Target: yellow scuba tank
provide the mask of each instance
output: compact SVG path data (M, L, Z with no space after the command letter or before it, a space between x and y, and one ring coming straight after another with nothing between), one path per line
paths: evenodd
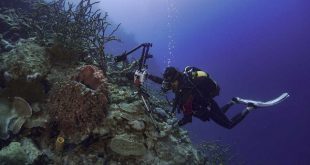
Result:
M195 77L208 77L208 74L206 72L202 71L197 71L192 73L195 74Z
M195 67L187 66L184 70L184 74L188 76L190 82L195 85L196 90L199 90L199 94L200 93L204 94L213 98L213 97L218 96L220 92L220 88L218 84L211 78L209 74L205 72L200 69ZM194 82L196 83L198 82L194 80L197 78L204 81L203 82L202 84L194 84Z
M188 75L191 79L195 79L197 77L209 77L209 75L205 72L197 68L192 67L188 66L184 69L184 73Z

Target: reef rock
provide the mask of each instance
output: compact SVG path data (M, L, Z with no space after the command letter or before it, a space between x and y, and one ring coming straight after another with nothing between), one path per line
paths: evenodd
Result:
M115 83L116 84L109 84L109 93L111 94L110 101L111 99L111 103L119 104L124 103L130 103L136 100L136 94L133 93L132 89L128 86L119 86L119 85Z
M0 70L4 71L6 75L7 79L17 80L18 79L22 79L29 80L34 79L38 77L47 75L48 72L50 67L47 57L46 52L44 47L42 47L35 43L36 42L32 39L28 39L26 40L21 40L17 43L16 48L9 52L5 53L4 52L2 56L0 56L0 63L1 65Z
M111 141L110 146L111 150L123 156L141 156L145 154L146 150L146 149L143 143L140 142L136 139L140 139L134 135L124 134L120 135L115 136Z
M197 164L203 164L197 150L192 145L188 137L188 134L177 127L173 127L164 121L160 121L154 114L154 120L151 120L149 114L145 113L142 101L136 100L131 103L113 104L110 105L108 110L109 112L107 117L105 118L103 127L108 128L111 139L108 143L108 148L114 152L110 153L108 149L106 153L112 154L111 159L109 163L122 164L122 163L133 164L142 164L146 165L157 164Z
M18 142L11 142L8 147L3 148L0 152L0 159L1 163L6 164L10 164L23 165L27 163L27 155L23 149L20 143Z
M33 144L32 140L26 138L19 142L12 142L7 146L0 150L0 164L12 164L17 165L32 164L37 157L43 153Z
M141 101L135 101L131 103L125 103L125 102L118 104L119 108L123 111L129 113L135 114L139 113L143 113L144 112L144 108L142 104L141 105Z
M135 120L131 121L129 121L128 124L131 125L132 128L138 131L142 131L145 127L145 125L143 121Z
M2 73L1 77L5 80L6 88L3 93L3 95L13 97L17 96L22 97L28 101L33 102L41 100L45 97L45 88L44 80L49 71L49 62L46 56L45 49L37 44L31 39L22 40L17 43L16 48L9 52L3 53L0 57L0 73Z
M39 156L43 154L42 151L39 150L35 145L32 140L27 138L23 138L20 143L24 150L27 155L27 160L28 164L32 164L38 157Z

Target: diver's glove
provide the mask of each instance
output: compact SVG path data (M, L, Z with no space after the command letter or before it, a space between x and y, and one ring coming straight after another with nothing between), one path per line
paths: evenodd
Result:
M185 125L185 124L193 122L192 121L192 116L190 115L184 115L184 117L180 120L178 121L178 125L181 126Z

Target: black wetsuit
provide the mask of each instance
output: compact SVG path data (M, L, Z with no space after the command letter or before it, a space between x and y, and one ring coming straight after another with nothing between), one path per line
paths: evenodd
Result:
M198 118L203 121L207 121L211 119L218 124L228 129L230 129L237 125L238 123L242 121L249 112L246 108L241 112L236 115L231 119L228 118L225 114L233 104L234 103L229 103L220 108L216 101L214 99L212 93L211 95L209 94L213 91L209 88L213 88L213 84L209 78L204 77L200 78L196 78L196 79L192 81L185 77L187 76L185 74L183 79L182 77L182 83L180 90L185 92L188 88L192 91L181 93L179 94L181 95L187 93L191 93L193 96L193 100L192 115ZM182 102L177 103L181 106L182 106ZM193 86L189 88L188 86Z
M211 119L218 124L228 129L232 128L244 119L249 112L246 108L241 112L236 115L230 120L225 114L234 103L229 103L220 108L216 101L212 98L215 96L210 95L210 89L213 85L209 78L197 78L194 80L190 80L184 73L179 80L180 84L178 91L175 91L175 105L177 109L181 109L184 115L183 120L186 122L179 122L179 125L184 125L191 121L191 117L194 116L198 118L203 121L208 121ZM148 78L157 83L161 83L164 79L150 74ZM189 107L188 103L192 105Z

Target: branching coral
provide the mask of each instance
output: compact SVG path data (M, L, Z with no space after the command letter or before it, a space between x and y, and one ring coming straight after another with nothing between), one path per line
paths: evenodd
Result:
M55 86L52 90L49 98L48 105L52 120L57 123L59 129L65 138L70 142L74 143L78 143L84 138L88 135L102 122L106 115L108 101L107 98L107 93L106 84L104 79L104 75L98 71L96 74L102 74L100 75L96 75L92 74L87 76L82 83L73 80L55 84ZM94 85L92 81L88 81L87 79L91 80L95 79L99 77L102 79L97 81ZM92 86L95 90L88 88L85 82L90 82L89 87ZM78 75L81 75L82 70ZM97 84L98 81L101 84Z
M29 36L28 32L31 31L30 26L24 21L22 16L18 15L18 10L5 8L0 8L0 52L4 52L13 49L18 40L22 38L28 38Z
M34 13L32 13L31 23L35 30L36 29L38 37L41 41L47 40L49 36L48 33L51 34L52 33L56 34L56 43L61 44L67 49L72 50L77 54L89 54L100 64L101 68L105 68L105 60L104 47L106 43L114 40L118 40L114 35L120 25L119 25L110 32L108 32L111 25L107 20L107 13L102 14L99 10L94 11L93 6L100 2L91 2L91 0L82 0L75 6L71 3L66 3L66 0L57 0L50 3L36 3L34 6Z

